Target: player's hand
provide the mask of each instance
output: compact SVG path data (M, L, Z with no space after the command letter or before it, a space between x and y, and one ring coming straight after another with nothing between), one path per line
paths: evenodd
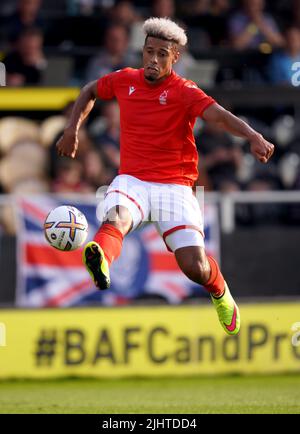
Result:
M263 163L267 163L273 154L274 152L274 145L266 140L264 138L261 134L257 134L257 135L253 137L250 141L250 148L251 152L259 161Z
M74 159L78 148L78 137L76 133L77 132L65 130L64 133L61 138L57 141L56 146L58 154L58 155L62 156L66 156Z

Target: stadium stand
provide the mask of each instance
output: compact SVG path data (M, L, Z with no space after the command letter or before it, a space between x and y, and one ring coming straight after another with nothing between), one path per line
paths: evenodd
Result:
M212 191L299 189L299 150L300 133L297 120L299 116L297 87L291 84L291 75L284 79L279 76L280 65L286 68L287 62L299 59L299 10L297 1L268 3L265 9L261 0L255 2L222 0L202 1L190 0L184 3L172 1L93 1L88 3L72 0L65 0L54 6L53 2L36 0L20 1L1 2L0 16L1 28L0 41L1 57L7 65L8 85L32 93L28 85L38 84L48 87L45 91L53 94L53 105L48 107L41 89L35 88L36 99L19 96L15 105L10 98L10 106L0 108L1 152L1 191L11 193L19 182L7 178L11 151L22 144L34 146L38 155L45 153L51 162L50 176L39 180L47 185L46 189L56 191L62 188L55 180L55 156L54 142L64 125L63 108L69 101L67 92L75 96L86 81L123 66L139 66L141 51L141 22L152 14L174 17L186 26L190 45L176 71L189 77L239 115L243 116L278 146L267 175L251 157L246 143L207 130L200 121L196 132L200 161L201 180L205 179L205 186ZM106 133L113 121L105 104L99 103L85 126L81 147L96 157L97 167L101 167L101 177L88 172L90 156L85 159L80 157L73 168L63 163L59 173L72 170L81 181L73 183L75 192L83 188L93 192L98 182L108 182L115 175L118 158L118 133L111 140ZM242 45L233 40L242 34L247 23L253 27L254 40ZM265 34L252 26L265 19L276 35ZM50 86L65 86L65 98L58 99ZM19 44L24 37L37 38L32 44ZM238 29L234 21L240 15L245 27ZM20 171L25 183L34 175ZM35 138L23 135L29 131L29 125L35 132ZM44 161L42 157L41 167L34 176L42 175ZM20 117L11 118L12 109ZM264 92L259 102L256 97L260 92ZM37 110L40 103L44 111ZM284 40L286 48L281 49Z

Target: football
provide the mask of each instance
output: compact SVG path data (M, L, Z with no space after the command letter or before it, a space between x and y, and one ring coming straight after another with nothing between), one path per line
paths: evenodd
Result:
M50 245L55 248L64 251L73 251L80 247L85 242L88 232L88 224L86 218L83 213L73 206L59 206L51 211L48 215L44 223L44 230L45 236Z

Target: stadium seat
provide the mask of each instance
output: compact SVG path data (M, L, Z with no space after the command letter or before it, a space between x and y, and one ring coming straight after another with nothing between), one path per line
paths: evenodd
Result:
M31 179L39 180L44 178L45 176L47 164L47 152L41 147L39 143L27 141L25 141L14 146L0 162L0 182L1 184L7 192L12 192L17 184L26 180Z
M59 115L57 116L52 116L48 118L43 121L40 127L40 136L41 144L46 147L52 146L51 145L59 133L63 130L66 123L66 118L63 116Z
M213 87L215 83L215 79L217 71L219 66L217 60L199 60L194 64L187 68L186 77L187 78L197 83L200 87L209 88Z
M0 122L0 151L2 155L5 155L10 148L14 145L22 141L23 142L29 140L35 142L39 142L39 134L40 134L38 125L33 121L24 118L12 117L4 117Z

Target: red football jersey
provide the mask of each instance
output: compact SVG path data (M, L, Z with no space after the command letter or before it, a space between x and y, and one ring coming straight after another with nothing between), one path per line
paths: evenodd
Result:
M121 137L120 142L120 163L119 174L128 174L145 181L185 185L192 186L198 175L198 156L193 133L196 117L201 116L206 108L215 102L214 98L209 97L193 82L180 77L174 72L160 84L152 85L148 84L144 78L144 69L138 69L127 68L107 75L98 80L98 96L102 99L111 99L115 96L120 106Z

